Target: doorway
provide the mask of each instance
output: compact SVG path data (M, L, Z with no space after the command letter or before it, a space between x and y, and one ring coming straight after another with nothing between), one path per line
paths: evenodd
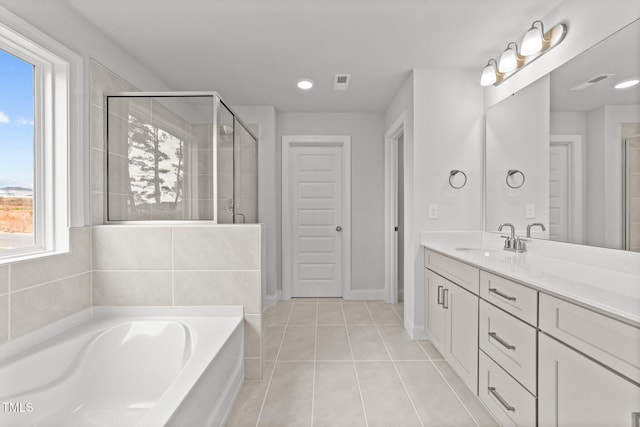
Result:
M350 136L282 136L282 156L283 284L283 298L298 297L338 297L349 298L351 270L350 177Z
M624 210L623 208L624 219L623 223L624 229L624 249L629 251L640 252L640 188L631 182L639 182L638 178L640 175L640 135L636 135L624 141L623 158L623 165L624 177L623 181L624 193Z
M550 135L549 156L549 225L548 236L549 240L581 244L583 240L583 188L582 135Z
M395 304L404 300L404 264L405 258L404 254L405 240L405 214L404 210L405 202L405 178L405 114L403 113L389 129L385 135L385 276L386 302Z

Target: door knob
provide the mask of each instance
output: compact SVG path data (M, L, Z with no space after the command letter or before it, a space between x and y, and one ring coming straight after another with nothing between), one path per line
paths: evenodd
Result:
M340 232L342 231L342 227L341 226L337 226L336 229L336 231Z

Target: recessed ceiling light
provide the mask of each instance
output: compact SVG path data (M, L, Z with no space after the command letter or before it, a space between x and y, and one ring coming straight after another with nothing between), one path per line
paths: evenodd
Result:
M625 89L630 88L639 84L640 83L640 79L627 79L629 80L622 81L618 83L613 87L616 89Z
M308 79L303 79L298 81L297 86L300 89L304 90L308 90L312 88L314 84L314 83L312 80Z

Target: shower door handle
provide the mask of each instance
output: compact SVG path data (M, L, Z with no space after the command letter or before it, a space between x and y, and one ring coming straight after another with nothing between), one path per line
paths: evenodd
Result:
M336 231L340 232L342 231L342 227L341 226L337 226L336 229Z

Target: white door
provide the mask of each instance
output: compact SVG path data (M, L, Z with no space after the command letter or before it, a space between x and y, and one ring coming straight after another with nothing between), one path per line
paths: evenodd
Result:
M345 183L345 152L346 148L344 142L337 143L333 140L337 137L298 137L291 140L284 136L286 154L283 154L283 170L288 171L283 176L283 229L287 230L282 244L286 254L283 258L285 274L290 280L286 290L283 285L283 297L342 297L348 268L345 264L345 253L348 249L345 241L350 229L347 212L347 195Z
M549 240L565 242L569 242L569 182L570 178L569 173L570 164L569 145L563 144L550 143L549 182Z

